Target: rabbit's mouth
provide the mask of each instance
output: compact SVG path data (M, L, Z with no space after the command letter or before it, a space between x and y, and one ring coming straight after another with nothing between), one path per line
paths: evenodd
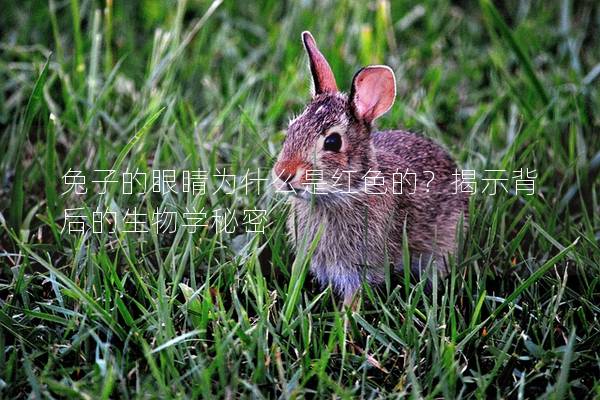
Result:
M288 182L287 187L290 192L290 196L291 195L297 198L305 200L311 200L312 197L317 195L304 188L300 187L295 187L291 185Z
M285 189L285 193L293 197L307 201L314 199L318 200L319 195L306 188L301 186L297 186L290 183L285 183L284 185Z
M341 192L338 190L332 190L330 187L326 186L315 188L310 185L307 185L295 182L286 182L278 181L275 186L276 188L276 192L282 194L305 201L328 202L339 200L343 200L345 202L350 198L355 197L358 192L346 193Z
M322 191L316 192L313 190L302 187L298 187L288 184L287 183L288 194L296 198L301 199L305 201L314 201L318 203L324 202L328 202L338 197L339 195L338 193L326 191Z

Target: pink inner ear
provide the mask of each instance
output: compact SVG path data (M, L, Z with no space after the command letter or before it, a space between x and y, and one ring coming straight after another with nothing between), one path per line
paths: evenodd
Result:
M374 120L389 110L394 103L396 92L394 75L390 68L382 66L376 66L372 67L368 67L360 71L354 80L354 103L358 116L370 122Z

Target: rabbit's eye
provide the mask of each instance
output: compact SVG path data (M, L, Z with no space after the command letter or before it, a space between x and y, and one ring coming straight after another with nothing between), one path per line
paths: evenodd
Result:
M323 148L325 149L323 150L338 152L340 149L342 145L342 139L339 133L333 133L328 136L325 139Z

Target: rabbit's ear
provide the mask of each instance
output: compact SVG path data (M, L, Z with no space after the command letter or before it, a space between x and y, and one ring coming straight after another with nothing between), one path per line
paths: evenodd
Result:
M313 37L310 32L304 31L302 34L302 40L305 48L308 55L314 87L314 94L317 95L322 93L337 92L337 87L334 75L326 59L319 50Z
M364 67L357 72L353 79L350 96L354 113L357 118L365 120L370 123L382 115L390 109L394 102L396 94L396 86L395 77L392 69L387 66L379 65Z

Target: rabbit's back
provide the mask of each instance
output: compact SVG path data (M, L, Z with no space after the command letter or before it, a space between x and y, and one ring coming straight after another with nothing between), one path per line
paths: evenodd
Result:
M410 132L393 130L387 131L373 132L372 137L378 168L388 181L388 189L394 191L396 210L394 215L405 216L411 247L418 252L442 256L455 251L457 226L462 216L464 229L468 224L468 194L461 191L460 172L452 159L444 149L429 139ZM395 237L392 241L401 242L402 226L398 221L397 227L392 233Z

